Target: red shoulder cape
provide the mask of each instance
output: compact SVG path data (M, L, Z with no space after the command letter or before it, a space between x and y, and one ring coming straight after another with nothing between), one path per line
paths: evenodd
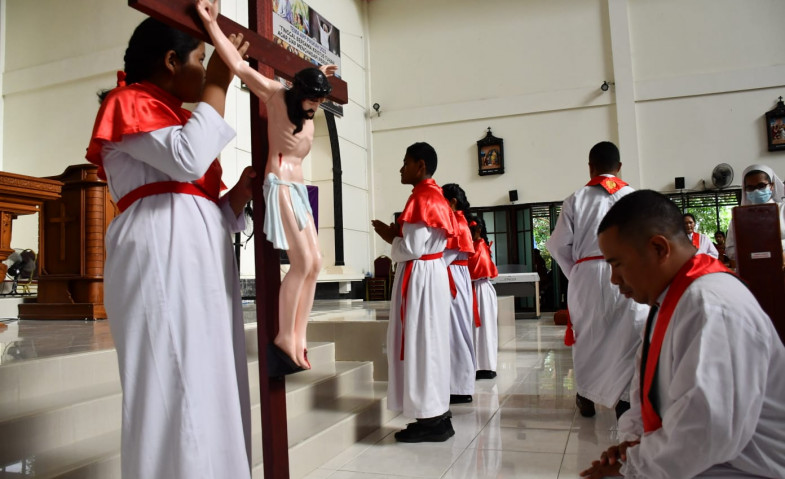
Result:
M628 184L622 180L614 176L604 176L600 175L593 178L585 185L590 186L599 185L603 187L609 194L613 194Z
M475 241L474 242L475 253L469 257L469 272L472 280L483 278L494 278L498 276L498 271L496 266L492 261L489 247L482 238Z
M124 135L149 132L176 125L185 125L192 113L183 108L180 100L157 86L147 82L141 82L113 89L103 101L98 111L89 145L87 149L86 159L99 167L98 178L107 179L103 169L101 152L105 141L118 143ZM216 159L211 165L205 175L194 183L216 199L220 191L226 188L221 181L222 168Z
M448 239L456 235L458 230L453 213L447 201L444 197L442 190L433 179L429 178L419 182L413 189L403 211L397 221L402 227L404 222L412 224L417 223L422 223L429 227L444 230Z
M474 253L474 247L472 239L472 235L463 211L458 210L454 212L457 228L457 235L448 239L446 249L457 250L464 253L469 253L470 255Z

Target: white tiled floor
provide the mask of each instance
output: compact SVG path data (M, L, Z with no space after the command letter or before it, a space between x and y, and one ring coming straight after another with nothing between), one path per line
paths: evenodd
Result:
M455 436L444 443L414 444L398 444L391 435L410 421L400 416L308 475L307 479L402 478L574 478L616 440L615 417L612 410L599 407L596 418L584 419L576 412L571 351L562 342L564 327L553 325L552 315L545 315L541 320L516 320L516 339L501 347L496 379L477 381L472 404L452 407ZM0 364L6 372L32 359L55 361L62 355L112 349L107 322L44 322L20 321L10 323L8 329L0 334ZM316 301L312 321L333 315L337 309L354 321L359 317L369 320L385 319L389 303Z
M598 407L597 416L590 419L582 418L575 409L571 351L562 342L564 327L554 325L550 316L538 320L516 320L516 341L501 347L497 379L477 381L473 404L452 407L455 436L444 443L404 444L395 441L392 433L405 426L407 419L400 416L308 476L307 479L328 479L467 478L575 478L606 448L615 442L616 422L613 410Z

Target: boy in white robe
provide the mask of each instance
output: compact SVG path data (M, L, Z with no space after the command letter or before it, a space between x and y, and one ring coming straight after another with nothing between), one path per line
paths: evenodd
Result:
M418 420L395 434L396 441L405 442L442 442L454 435L449 412L450 386L450 293L447 270L443 255L448 239L455 235L454 216L439 187L431 177L436 169L437 159L435 150L426 143L415 143L407 149L401 173L401 183L413 185L414 189L397 223L388 225L378 220L372 220L373 227L379 236L392 245L391 258L398 263L393 288L387 343L389 371L388 378L388 408Z
M619 420L619 433L624 442L610 448L580 476L593 478L616 476L652 479L706 477L761 478L785 478L785 349L771 322L748 289L717 260L707 255L698 254L683 233L681 215L675 204L659 193L645 189L627 196L611 209L599 227L599 245L612 270L611 280L626 295L651 308L633 382L632 407Z
M609 283L610 269L602 258L597 242L597 227L605 213L621 198L634 190L616 176L621 168L617 146L610 142L602 142L595 145L589 153L589 170L591 181L565 200L555 228L546 246L569 280L568 295L568 307L575 339L572 349L575 372L576 402L582 415L589 418L595 414L594 402L610 407L617 406L617 418L629 407L629 385L632 377L634 356L640 341L640 335L645 319L645 309L620 295L618 288Z

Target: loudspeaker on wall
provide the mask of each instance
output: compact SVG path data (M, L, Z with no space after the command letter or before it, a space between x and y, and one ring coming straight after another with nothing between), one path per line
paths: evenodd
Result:
M517 190L509 190L509 198L510 202L513 202L518 200L518 194Z
M674 181L675 187L675 189L684 189L685 187L685 178L683 177L675 177Z

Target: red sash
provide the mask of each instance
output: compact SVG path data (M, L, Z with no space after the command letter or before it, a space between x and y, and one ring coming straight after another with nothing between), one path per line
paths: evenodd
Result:
M124 196L116 203L119 210L122 213L136 201L144 197L167 193L188 194L203 197L217 203L218 199L212 196L198 185L193 183L170 181L158 182L145 184L133 190Z
M596 260L603 260L605 256L591 256L587 257L581 258L575 262L576 265L584 262Z
M684 292L694 280L704 275L714 273L731 273L719 260L707 255L697 254L684 264L672 281L657 314L651 314L647 322L644 340L640 379L641 383L641 407L644 431L649 432L659 429L662 425L662 421L651 400L651 395L663 342L668 327L674 311ZM649 335L654 316L658 318L649 342Z
M575 344L575 339L574 332L572 327L571 318L568 309L567 311L567 327L565 333L564 340L564 344L569 347Z
M449 267L453 265L460 266L468 266L468 260L454 260L448 267L448 278L450 287L450 290L452 298L456 298L457 294L457 288L450 268Z
M627 183L620 179L614 176L604 176L600 175L593 178L585 185L588 186L601 185L609 194L613 194L622 188L628 185Z
M421 260L425 261L430 260L435 260L443 257L443 252L423 255L416 260L407 261L402 279L402 293L400 315L402 325L401 334L401 345L400 360L404 359L405 327L405 316L408 293L409 283L413 267L414 261Z
M472 286L473 300L473 316L475 327L481 327L482 325L481 318L479 312L478 306L477 291L477 287L474 281Z
M696 248L700 248L700 234L696 232L693 232L692 235L692 243Z

